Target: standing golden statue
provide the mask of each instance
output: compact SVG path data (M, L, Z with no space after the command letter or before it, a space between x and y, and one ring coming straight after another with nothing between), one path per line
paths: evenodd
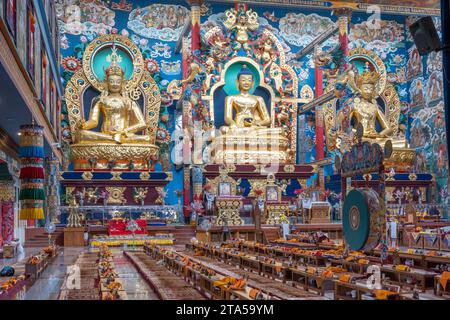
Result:
M376 99L378 97L377 86L380 79L379 72L366 70L360 75L355 76L352 70L349 73L349 83L355 91L357 95L353 100L353 104L349 119L355 119L356 123L354 127L356 128L358 124L361 124L364 130L363 135L363 140L375 141L383 147L387 140L392 140L394 147L402 148L406 147L406 140L394 137L394 129L389 124L383 111ZM379 128L379 132L377 129L377 124Z
M125 143L135 143L150 142L150 137L146 135L138 135L135 133L145 130L147 126L144 116L140 108L135 101L128 97L124 91L125 83L126 82L124 72L117 62L119 58L117 52L117 48L113 47L111 57L111 64L105 71L105 83L106 91L102 93L99 98L94 99L94 106L91 108L88 122L82 119L80 123L80 127L76 135L76 143L86 143L99 142L124 144ZM101 132L91 131L91 129L97 128L100 120L100 114L103 118Z

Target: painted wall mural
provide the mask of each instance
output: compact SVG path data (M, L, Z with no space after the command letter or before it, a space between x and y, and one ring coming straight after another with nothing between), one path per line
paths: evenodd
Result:
M190 12L186 7L178 5L154 4L142 8L138 8L132 11L129 16L128 28L137 34L144 37L166 41L177 41L185 24L189 17Z
M96 0L57 0L56 5L57 15L61 33L65 33L74 35L87 34L104 34L111 31L112 28L115 24L115 12L109 8L105 2Z
M409 26L419 18L412 16L405 18L406 32L406 41L408 52L407 72L408 76L409 98L411 110L410 117L410 140L411 146L417 148L417 152L416 171L421 172L429 171L435 175L437 184L437 200L439 201L448 197L448 177L449 179L447 152L444 117L443 84L442 53L432 53L425 57L420 57L409 31ZM439 18L435 17L433 19L439 35L441 34L441 23Z
M86 44L100 34L109 33L118 33L129 36L140 48L145 58L145 67L155 75L163 91L171 80L181 78L181 55L174 53L174 48L190 13L189 5L184 1L169 0L143 1L56 0L61 35L62 65L62 78L67 79L80 67L79 62ZM387 66L388 80L394 84L401 101L401 128L416 146L427 144L419 153L417 166L432 170L438 176L440 189L446 188L448 171L445 167L434 166L432 162L442 156L442 144L445 138L443 126L438 119L442 105L442 64L440 54L433 54L426 58L422 58L418 55L407 27L418 18L383 13L380 28L373 28L367 21L369 15L356 11L352 16L350 27L350 48L361 46L373 51L383 59ZM314 89L314 65L312 53L300 60L295 59L294 54L338 20L331 10L300 8L276 8L266 4L249 6L258 13L259 29L267 28L278 37L287 54L286 61L294 70L299 80L299 91L305 84ZM203 35L215 27L222 26L226 20L225 12L232 5L215 3L202 8L201 31ZM299 136L305 136L301 141L305 162L315 161L315 123L314 112L306 113L303 129ZM171 100L161 110L160 128L158 137L162 141L170 143L170 135L175 125L175 112ZM174 181L169 185L169 189L174 188L183 182L173 167ZM331 48L338 43L337 36L324 43L324 49ZM175 197L170 200L170 189L167 203L176 203ZM64 114L62 118L63 132L67 137L67 133L64 129ZM435 20L439 30L439 18ZM171 144L166 144L166 149L170 149ZM427 113L422 112L429 107Z
M305 46L311 42L318 35L324 32L333 25L333 21L329 18L320 16L314 13L312 14L306 15L302 13L294 14L296 13L289 13L279 20L279 25L280 35L290 44L299 47Z

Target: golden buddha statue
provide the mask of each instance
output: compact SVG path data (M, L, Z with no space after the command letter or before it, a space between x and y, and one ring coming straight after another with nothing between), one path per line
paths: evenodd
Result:
M224 120L227 126L220 127L222 134L235 134L278 135L282 134L282 128L270 128L271 122L271 118L268 112L264 99L261 97L250 94L249 92L254 85L253 73L244 65L238 74L236 83L239 91L239 94L228 96L225 98L224 115ZM233 110L235 112L235 116L233 119Z
M128 90L124 72L119 65L120 58L114 45L110 54L111 64L105 71L104 84L99 88L101 92L100 96L95 98L91 104L88 120L79 119L74 126L74 142L71 146L71 156L75 170L103 169L120 169L127 170L131 168L139 170L148 168L149 159L158 153L158 147L153 144L154 137L149 134L138 134L149 128L149 120L145 118L139 105L131 96L132 88ZM101 124L100 131L94 131ZM155 111L159 111L159 107Z
M105 70L105 83L106 91L98 98L94 100L96 104L91 108L88 122L82 119L76 135L76 143L99 143L97 142L124 144L125 143L145 143L150 141L150 137L146 135L138 135L135 133L145 130L147 126L141 110L137 103L130 98L124 95L123 91L125 83L124 71L117 63L117 54L114 47L111 56L112 64ZM98 126L101 114L103 118L101 132L90 131Z
M238 74L236 84L240 93L225 97L224 106L224 121L226 125L220 128L221 135L215 139L215 161L220 163L222 162L239 163L284 163L288 161L290 156L289 141L286 136L283 128L271 127L272 121L264 100L262 97L254 95L249 92L254 85L254 77L252 72L244 65Z
M361 124L364 130L363 135L363 140L380 143L378 144L383 147L387 140L392 140L393 146L399 148L403 148L407 147L405 139L399 139L393 135L394 129L389 124L384 113L376 100L377 94L377 85L380 79L379 72L367 70L360 75L355 77L352 71L350 71L350 84L356 92L357 96L353 101L353 107L350 115L350 119L355 119L357 123L354 127L356 128L358 124ZM377 123L381 130L377 131Z

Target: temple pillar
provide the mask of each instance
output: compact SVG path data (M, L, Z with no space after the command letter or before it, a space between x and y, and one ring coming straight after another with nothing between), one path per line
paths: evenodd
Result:
M183 141L183 163L184 167L183 172L183 213L186 221L189 217L190 213L189 209L190 203L190 171L189 166L191 162L191 141L189 131L189 122L191 111L191 106L189 101L183 100L182 103L182 126L183 132L185 137ZM188 53L189 46L188 39L183 37L182 52L182 58L183 62L182 67L182 78L185 79L188 75L189 69L188 63L189 51Z
M337 17L338 17L339 33L339 41L341 49L345 57L348 57L349 53L348 40L349 27L349 23L351 19L352 12L351 8L342 7L344 8L339 8L334 11ZM348 64L348 60L346 59L343 68L347 68Z
M189 2L191 6L191 51L194 57L198 59L200 54L201 41L200 38L200 8L202 4L205 1L201 0L189 0Z
M315 109L316 138L316 160L320 160L324 159L324 131L323 114L321 106L317 106ZM316 63L315 68L315 97L316 99L322 96L323 92L323 71ZM316 46L316 54L318 54L320 49Z
M200 10L203 0L189 0L191 7L191 54L192 62L196 62L199 63L200 59L200 50L201 46L200 31L200 19L201 15ZM202 132L202 123L198 123L196 122L193 129L191 149L190 151L192 155L192 162L196 164L201 164L201 151L199 155L199 144L203 143L201 142ZM202 201L203 178L201 169L195 166L192 170L192 181L193 201ZM194 85L191 90L198 96L200 96L200 87ZM185 195L185 210L188 210L190 203L186 199L191 199ZM191 119L193 118L192 107L187 113ZM185 216L190 213L185 212ZM200 150L203 147L200 144Z

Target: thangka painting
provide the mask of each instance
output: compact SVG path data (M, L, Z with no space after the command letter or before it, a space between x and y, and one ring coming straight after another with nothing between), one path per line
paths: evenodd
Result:
M408 80L421 76L423 76L423 67L422 58L419 54L419 52L415 45L413 47L409 49L408 56L407 72L407 76Z
M432 107L422 108L419 111L411 113L412 121L410 133L410 142L412 148L417 148L416 172L430 172L435 174L439 192L443 191L446 198L448 173L448 160L446 144L445 123L444 102L440 101L436 106ZM444 195L440 195L441 199Z
M190 12L186 7L177 5L153 4L142 8L137 8L130 13L128 24L128 28L137 34L143 37L156 39L166 41L177 41L186 22L189 18Z
M423 106L425 103L425 98L424 94L425 90L424 85L424 80L423 76L418 78L414 79L411 83L409 91L410 95L410 103L411 107L416 107Z
M95 0L56 0L56 8L60 31L63 34L70 34L74 35L87 34L104 34L111 31L112 28L115 24L115 12L111 10L106 2Z
M409 26L417 20L418 16L411 16L405 18L406 24L406 45L408 49L407 78L408 78L409 96L410 105L411 109L409 134L410 142L412 148L417 148L416 167L416 172L428 172L435 174L438 190L438 198L443 200L447 197L448 183L448 172L444 113L443 90L442 53L432 53L427 56L422 58L419 54L409 30ZM441 34L441 23L439 17L433 17L434 23L439 35Z

